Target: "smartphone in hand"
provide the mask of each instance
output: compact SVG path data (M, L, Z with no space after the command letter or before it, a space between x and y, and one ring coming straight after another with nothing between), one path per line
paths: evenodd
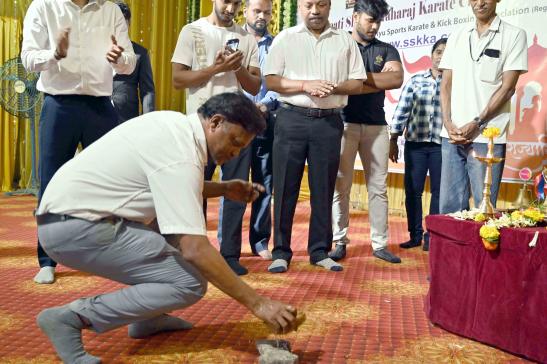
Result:
M231 39L229 39L226 43L226 49L231 53L235 53L238 49L239 43L239 39L235 38Z

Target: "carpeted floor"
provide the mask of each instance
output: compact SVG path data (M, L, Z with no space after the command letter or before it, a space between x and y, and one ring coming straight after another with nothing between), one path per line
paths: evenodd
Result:
M245 247L242 262L252 272L243 279L265 295L294 304L308 316L298 332L286 336L302 363L519 363L526 361L491 347L453 335L431 325L423 312L423 300L427 291L428 255L419 248L404 252L396 245L407 238L405 219L390 216L391 249L402 257L403 263L396 266L371 257L368 220L365 212L351 211L351 240L343 272L331 272L309 265L306 250L309 204L305 202L299 204L296 215L293 236L294 258L288 273L275 275L267 273L268 262L251 256L249 246ZM35 317L42 308L66 303L78 297L99 294L117 289L120 284L60 267L57 282L51 285L35 285L31 279L38 269L35 254L35 225L32 214L36 199L29 197L0 197L0 363L59 363L58 359L49 343L35 324ZM195 328L189 331L166 334L143 340L128 339L124 328L100 335L88 332L84 333L84 343L89 353L101 357L105 363L254 363L259 358L253 341L269 336L268 329L241 306L210 285L206 298L190 308L174 313L194 323ZM216 245L216 216L218 201L209 204L209 237ZM247 246L247 229L244 225L244 242Z

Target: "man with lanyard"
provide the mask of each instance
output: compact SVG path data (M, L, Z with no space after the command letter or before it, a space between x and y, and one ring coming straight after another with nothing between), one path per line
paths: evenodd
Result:
M372 247L374 256L392 263L400 263L400 258L394 255L387 249L388 239L388 212L387 185L389 145L388 129L384 109L385 90L399 88L403 81L403 70L398 52L394 47L375 38L383 18L388 14L389 6L384 0L357 0L354 7L352 37L358 45L367 73L367 79L363 87L362 94L349 96L348 105L343 109L344 131L342 140L340 162L333 204L333 240L336 244L334 250L328 255L334 260L340 260L346 256L346 244L350 242L348 237L349 223L349 200L353 177L355 159L358 151L362 161L368 194L368 206Z
M101 0L36 0L31 3L25 15L21 56L22 63L27 70L33 72L41 72L36 88L45 94L40 120L39 135L39 178L40 184L39 201L51 178L62 165L73 157L80 142L84 149L118 124L118 116L111 102L114 72L121 74L131 74L135 68L136 60L128 35L126 22L118 6L112 2ZM38 240L38 258L41 269L34 278L35 283L54 283L56 262L47 255Z
M432 65L431 69L412 76L404 87L394 114L391 126L390 151L390 159L397 160L399 152L396 139L405 132L404 160L405 166L404 184L405 188L405 204L410 240L400 244L400 247L406 249L420 246L423 238L424 242L423 251L429 251L429 232L424 233L422 225L422 196L424 189L426 177L429 172L430 179L430 188L431 196L429 214L439 214L439 196L442 160L441 159L441 142L440 133L442 129L442 118L440 104L440 83L442 79L442 73L438 68L448 39L442 37L433 44L431 55Z
M338 168L340 144L343 128L340 111L347 103L347 95L360 93L366 73L356 45L347 32L333 28L328 22L331 0L298 0L298 11L303 23L282 31L274 40L266 64L266 81L268 89L279 92L279 107L276 111L276 122L273 152L273 174L275 198L274 205L274 237L273 262L268 269L272 273L286 272L293 254L290 246L293 220L306 160L308 164L311 210L308 244L310 263L332 271L341 271L343 267L328 257L332 242L331 213L333 192Z
M213 95L224 92L233 92L241 89L253 95L257 94L260 88L261 79L258 56L258 48L254 37L233 21L241 5L241 0L214 0L213 9L210 15L183 27L172 58L173 84L176 89L188 89L186 93L186 113L193 113L205 101ZM229 248L239 245L231 239L241 240L241 219L237 216L231 219L230 214L232 210L240 212L245 206L238 202L225 200L219 212L219 226L218 233L221 252L232 269L238 274L246 274L246 269L239 264L238 258L233 258ZM237 162L222 166L222 179L227 180L235 178L248 179L248 167L246 176L242 175ZM211 180L217 165L211 161L205 170L205 180ZM237 49L230 49L226 44L237 39ZM206 201L204 201L204 213L206 214ZM227 247L229 252L223 252ZM249 153L248 149L242 153Z
M494 139L494 156L505 157L507 133L510 117L510 99L514 93L519 76L528 70L526 32L500 19L496 12L496 7L499 0L470 0L469 3L475 16L475 22L470 25L465 25L450 35L440 66L443 71L443 79L441 85L441 104L443 117L442 144L442 166L440 196L440 213L450 213L469 208L469 185L473 196L475 206L478 207L482 199L483 183L487 167L473 157L473 151L478 155L486 155L488 138L479 134L487 125L498 128L501 134ZM495 206L505 162L492 165L491 203Z
M226 163L223 167L223 177L227 176L225 170L233 171L232 178L248 180L250 168L252 181L265 186L265 192L259 195L252 205L249 227L249 241L252 253L258 255L267 260L271 260L271 254L267 247L271 234L272 161L273 129L274 120L270 112L277 107L277 93L267 90L263 79L257 96L245 93L255 103L264 114L267 124L267 128L263 134L257 135L249 147L242 150L239 156ZM247 204L222 198L221 200L218 235L222 255L237 274L244 275L249 271L239 263L242 241L242 221ZM259 63L262 72L265 65L266 56L273 41L273 36L268 32L267 27L272 18L272 0L248 0L244 8L244 12L246 23L244 27L257 41L259 53ZM228 237L226 233L234 234Z

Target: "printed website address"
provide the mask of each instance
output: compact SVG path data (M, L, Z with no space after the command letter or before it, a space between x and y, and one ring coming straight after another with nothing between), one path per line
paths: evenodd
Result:
M417 35L410 38L393 40L388 42L398 49L404 49L418 47L422 47L432 45L439 39L448 37L448 34L443 34L439 36L437 35L428 35L425 34L421 35Z

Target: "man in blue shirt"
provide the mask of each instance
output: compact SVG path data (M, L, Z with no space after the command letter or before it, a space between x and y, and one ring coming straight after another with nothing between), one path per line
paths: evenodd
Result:
M429 247L429 234L423 232L422 221L422 197L426 176L429 170L431 198L429 214L439 214L439 199L441 172L441 146L442 114L440 104L440 85L442 77L442 71L438 69L447 40L441 37L434 45L432 49L432 69L414 75L404 87L394 114L391 127L390 150L390 158L396 160L398 155L397 139L406 128L404 153L405 167L405 203L410 240L399 245L406 249L421 246L423 236L424 243L423 250L427 251Z
M267 260L271 260L271 254L268 249L268 244L271 234L272 165L273 127L274 119L270 112L277 107L277 93L267 90L263 79L257 96L246 93L248 97L256 103L259 108L265 115L267 122L267 130L261 135L257 135L250 146L241 151L240 155L224 165L223 173L231 170L231 178L248 179L250 168L252 181L263 185L266 190L253 202L249 227L249 241L253 254L258 255ZM232 269L239 275L247 274L247 269L239 264L242 241L242 221L245 210L246 204L233 201L226 205L222 197L219 215L219 221L218 238L220 246L220 252ZM262 74L268 52L274 37L268 32L267 27L272 18L272 0L251 0L246 2L244 13L246 21L244 27L257 41L259 52L259 62Z

